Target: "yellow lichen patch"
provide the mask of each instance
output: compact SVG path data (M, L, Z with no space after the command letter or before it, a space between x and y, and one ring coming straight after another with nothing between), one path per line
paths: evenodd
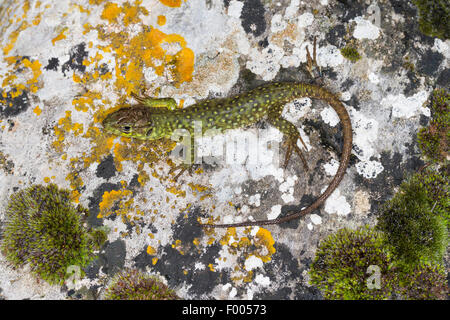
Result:
M163 15L159 15L157 18L157 24L161 26L165 25L166 21L166 17Z
M89 108L94 108L95 104L95 100L100 100L101 98L101 94L97 92L89 91L83 94L72 100L72 104L78 112L79 111L85 112L89 110Z
M125 189L119 190L113 190L109 192L106 190L102 196L102 200L99 204L100 211L97 218L102 218L114 214L120 215L129 219L130 209L132 209L133 198L132 197L132 191ZM113 207L118 209L113 210Z
M193 243L195 246L199 246L200 243L199 238L194 238Z
M28 12L30 8L30 4L28 0L26 0L23 5L22 8L23 12L22 19L26 18Z
M262 254L258 254L257 256L262 259L263 262L267 262L271 260L271 256L276 252L274 245L275 242L269 230L260 227L256 235L257 240L255 240L255 244L263 246L267 248L267 253L263 255Z
M185 253L182 247L181 240L176 240L174 244L172 244L172 248L176 249L181 255L184 255Z
M186 195L186 191L177 189L177 188L173 186L171 187L166 189L166 191L171 193L177 196L178 197L182 197L183 199Z
M111 3L109 1L105 6L103 11L101 15L101 18L105 20L109 21L109 23L116 23L117 21L117 19L121 12L121 8L115 3Z
M108 1L106 0L89 0L89 4L94 5L98 5L102 3Z
M175 56L175 74L177 83L180 83L192 80L192 74L194 70L194 54L192 50L188 48L184 48L178 52Z
M66 180L70 182L70 186L72 190L72 194L71 196L73 201L75 202L79 202L80 192L81 188L83 187L84 183L80 177L78 171L74 170L73 170L66 176ZM76 158L72 158L70 161L72 169L75 169L77 160Z
M72 113L73 112L69 110L65 112L65 117L59 119L57 125L53 127L56 138L57 139L53 141L52 145L55 150L59 152L62 152L66 146L65 140L66 134L72 132L76 136L83 134L83 124L79 123L73 123L71 117Z
M1 98L8 98L12 99L22 95L22 93L28 89L31 93L36 93L40 86L39 83L39 78L42 72L40 62L37 60L30 61L29 59L25 58L20 61L21 57L9 57L4 59L11 68L7 74L3 77L1 85L4 89L0 99L0 103L9 106L13 105L6 100ZM18 75L21 75L20 81Z
M55 37L51 40L53 45L55 45L55 42L65 39L66 37L65 33L68 29L67 27L65 28Z
M35 26L36 24L36 26L40 24L42 15L42 12L39 12L33 20L34 21L32 21Z
M180 7L182 3L182 0L160 0L161 3L167 6L172 7ZM184 0L185 3L188 0Z
M36 106L33 110L33 111L38 117L40 115L42 111L39 107L40 106Z
M101 49L112 48L116 54L115 75L117 79L115 84L120 93L123 89L128 96L132 92L140 92L144 79L143 66L153 68L157 75L163 75L166 69L174 81L175 86L192 79L194 60L193 51L186 47L186 42L183 37L175 34L166 34L154 28L146 28L140 33L130 39L126 32L108 33L107 35L102 28L98 28L99 33L101 40L110 41L111 45L100 47Z
M123 22L125 26L126 26L140 22L139 14L147 15L149 14L148 10L144 7L140 6L142 2L142 0L135 0L134 5L132 5L128 2L125 2L123 6L122 11L124 13Z
M92 144L91 151L89 154L83 157L84 168L86 168L95 162L99 163L106 154L109 154L114 145L114 136L107 135L103 133L101 129L97 127L89 127L83 137L90 139Z
M118 23L119 17L122 17L122 21L125 27L126 26L137 23L141 21L139 17L139 14L148 15L148 11L145 7L141 6L142 0L135 0L134 4L130 4L129 2L125 2L122 7L114 3L108 2L105 6L101 15L102 20L107 20L110 24L114 23Z
M113 151L116 168L118 171L122 171L122 166L121 162L129 160L139 164L140 163L144 164L147 163L151 166L155 162L159 161L164 155L164 150L169 150L176 144L168 140L165 144L160 142L150 141L145 141L145 142L135 139L121 138L121 143L115 143ZM163 150L160 150L163 145Z
M153 247L149 245L147 248L147 254L151 255L155 255L156 253L156 251Z
M16 42L20 34L20 32L24 30L29 27L29 24L25 21L21 23L21 24L18 28L9 35L9 41L3 48L3 53L5 56L9 54L9 52L13 49Z
M227 228L226 234L223 236L219 242L223 245L228 245L229 242L231 238L235 239L237 238L236 233L236 228L232 227L233 228Z
M25 58L22 62L25 67L29 68L32 72L33 77L27 80L27 85L29 85L30 91L34 93L38 90L38 86L37 85L39 76L42 74L41 68L41 64L38 60L34 60L33 62Z
M246 259L253 256L265 263L271 260L271 256L275 253L274 240L270 232L260 227L254 236L252 234L252 228L247 228L243 230L234 228L228 228L226 232L219 241L220 244L226 248L230 254L237 255L243 254ZM248 282L253 280L253 274L251 270L247 270L245 266L245 260L235 265L232 274L233 281L241 281ZM207 244L210 245L216 240L213 238L209 238Z

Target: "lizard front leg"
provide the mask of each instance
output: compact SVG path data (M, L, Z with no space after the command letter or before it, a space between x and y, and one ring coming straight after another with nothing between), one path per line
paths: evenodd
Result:
M175 181L187 170L191 176L194 168L195 156L196 149L195 146L194 134L190 134L188 138L184 138L182 142L184 146L183 151L183 158L184 158L181 163L170 169L169 174L173 174L175 171L180 170L176 176L174 178Z

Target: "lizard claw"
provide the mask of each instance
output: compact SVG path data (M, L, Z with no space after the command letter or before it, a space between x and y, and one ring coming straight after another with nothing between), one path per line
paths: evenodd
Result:
M283 166L284 169L286 169L290 159L293 149L299 155L302 162L305 170L309 172L309 166L308 168L307 162L301 150L293 139L289 139L284 142L284 144L287 148L285 159ZM302 142L306 149L306 146L301 137L299 137L301 142Z
M316 50L317 44L317 38L315 35L313 42L313 55L311 56L308 46L306 46L307 57L307 63L306 68L307 70L310 74L313 79L317 78L317 77L321 77L321 69L317 62L317 54ZM318 76L317 75L318 72Z

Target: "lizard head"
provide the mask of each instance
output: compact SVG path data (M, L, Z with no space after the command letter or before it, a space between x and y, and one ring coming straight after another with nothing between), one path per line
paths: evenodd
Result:
M107 132L117 135L128 137L148 140L151 139L156 139L153 136L153 127L151 118L151 114L148 108L139 106L133 106L129 107L124 107L117 110L108 115L103 121L102 123Z

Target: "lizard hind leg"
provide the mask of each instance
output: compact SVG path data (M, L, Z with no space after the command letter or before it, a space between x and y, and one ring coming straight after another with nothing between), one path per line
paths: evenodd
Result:
M309 169L306 159L301 150L297 145L297 142L299 139L306 149L306 146L299 133L296 127L290 122L282 118L277 113L269 114L268 118L268 122L284 134L285 138L284 144L287 148L285 159L283 166L285 169L287 166L294 150L299 156L301 160L306 171L310 170Z
M295 151L299 156L306 171L309 171L309 168L306 159L301 150L296 144L297 140L287 138L284 143L286 145L287 149L285 159L283 166L284 169L286 169L293 151L295 150ZM301 139L300 135L299 138Z

